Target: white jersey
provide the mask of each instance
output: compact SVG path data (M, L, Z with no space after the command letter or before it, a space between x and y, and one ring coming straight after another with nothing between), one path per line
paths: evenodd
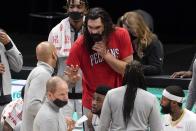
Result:
M163 117L164 127L164 131L196 131L196 114L195 114L192 112L186 109L184 109L184 115L181 119L180 121L175 124L172 124L171 117L169 114L164 115Z

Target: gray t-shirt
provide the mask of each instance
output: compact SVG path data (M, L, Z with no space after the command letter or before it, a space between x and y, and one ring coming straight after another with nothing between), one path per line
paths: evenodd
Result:
M60 108L58 107L50 101L48 100L47 100L40 109L35 118L33 126L33 131L67 131L67 128L65 119L62 114L61 114L59 110Z
M116 88L109 91L106 96L103 105L100 120L100 124L98 128L98 131L108 131L109 127L111 131L144 131L148 130L149 127L151 131L162 131L163 127L160 112L158 106L158 102L157 97L152 94L146 91L139 88L138 87L137 94L135 100L133 112L132 116L128 123L127 127L126 128L124 123L123 116L123 110L122 112L123 107L123 103L124 95L126 90L126 86L121 86L123 87Z

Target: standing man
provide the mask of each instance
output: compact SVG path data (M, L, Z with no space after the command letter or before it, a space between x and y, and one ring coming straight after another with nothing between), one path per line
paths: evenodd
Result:
M161 101L161 105L162 109L161 112L166 115L163 116L164 127L164 131L195 131L196 129L196 115L192 112L188 110L183 108L182 106L185 95L182 88L178 86L168 86L163 92Z
M78 38L71 50L68 58L66 63L71 67L67 69L65 73L69 78L70 82L74 82L78 80L77 73L79 68L81 69L83 74L82 77L82 84L83 90L82 99L82 103L84 107L84 113L86 114L91 109L92 97L95 91L97 86L103 84L109 86L113 88L118 87L122 84L122 76L123 76L126 64L131 62L133 58L133 51L132 46L128 32L124 28L114 27L114 26L111 18L107 12L101 8L92 8L86 17L84 25L84 35Z
M18 72L22 69L23 61L22 55L13 42L10 37L6 34L4 30L0 28L0 114L1 114L6 104L7 104L12 100L11 95L11 76L10 69L16 72ZM0 124L0 131L1 129L2 128Z
M24 100L22 118L22 124L21 131L32 131L33 129L33 125L34 119L41 106L45 99L46 89L46 83L53 73L55 66L56 66L57 56L56 50L54 46L50 43L45 41L46 42L42 42L36 47L36 51L37 61L38 59L37 67L34 68L29 75L26 82Z
M63 76L66 65L65 62L67 58L69 55L70 49L72 45L79 35L82 33L83 21L85 17L84 15L87 13L88 8L88 4L87 0L67 0L67 4L66 7L68 12L69 17L68 17L64 19L52 29L49 35L48 41L54 44L57 50L58 59L57 68L58 69L57 74L59 76ZM68 90L70 91L69 96L69 101L68 105L63 108L63 111L71 113L69 114L71 115L76 109L80 109L80 111L76 111L80 114L81 117L81 100L75 100L73 99L77 99L81 96L82 90L81 86L81 81L79 81L75 84L71 85L68 86L73 89Z
M68 86L66 82L61 78L57 76L54 76L48 80L46 87L47 96L47 100L46 100L37 114L34 121L33 127L33 131L67 131L66 123L64 117L60 112L59 109L66 105L68 101Z
M79 35L82 33L83 21L85 17L84 15L86 14L88 6L88 4L87 0L67 0L67 4L66 7L68 12L68 17L64 19L52 29L49 35L48 40L50 42L54 44L57 50L58 60L57 70L58 69L57 75L62 76L63 76L66 65L65 66L65 61L69 55L70 50L72 46L72 45Z

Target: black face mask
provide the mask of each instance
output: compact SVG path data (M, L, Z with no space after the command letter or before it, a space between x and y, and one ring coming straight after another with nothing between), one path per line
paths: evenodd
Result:
M137 39L137 37L131 33L130 32L129 30L129 35L131 38L132 43L135 39Z
M81 20L79 19L83 18L83 13L79 12L69 12L69 17L74 20Z
M63 101L57 98L53 101L54 104L60 108L61 108L67 104L68 102L67 101Z
M98 42L102 40L102 34L101 34L95 33L97 34L92 34L90 35L94 42Z
M165 106L161 106L162 110L161 108L161 113L166 114L167 114L171 113L170 102Z

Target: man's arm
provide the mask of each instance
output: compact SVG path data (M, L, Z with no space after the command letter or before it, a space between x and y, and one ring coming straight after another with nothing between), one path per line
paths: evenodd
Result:
M195 59L193 66L193 75L191 81L189 85L188 92L188 96L186 104L186 108L190 110L192 110L192 108L196 100L196 61Z
M115 71L122 75L124 75L124 71L125 71L126 64L131 63L132 59L133 61L133 56L131 55L121 60L117 59L111 54L109 52L103 57L104 59L111 68Z
M191 78L193 73L193 64L196 58L196 54L195 52L194 57L192 60L191 64L189 68L189 70L185 71L181 71L175 72L169 77L173 78L179 78L177 77L183 78L187 78L185 77Z
M109 51L108 52L105 44L104 41L99 41L101 42L97 42L93 47L93 51L94 49L106 62L113 70L122 75L124 75L124 71L127 63L131 63L132 59L133 61L133 56L132 54L128 56L127 57L122 59L123 60L118 59L112 55Z
M190 66L188 71L191 71L192 73L193 69L193 64L196 58L196 53L195 53Z
M90 110L87 115L88 120L87 121L87 125L89 129L89 131L95 131L95 130L92 123L93 118L93 114Z
M47 80L51 77L47 74L44 74L43 72L41 73L33 79L31 81L29 89L28 87L28 92L24 92L27 93L28 93L28 98L27 107L29 111L32 115L36 116L37 113L41 107L45 97L46 91L46 86Z
M17 48L9 36L4 32L0 32L0 42L3 43L4 46L6 51L5 54L7 56L9 65L10 65L10 67L13 71L18 72L22 69L23 61L22 55Z
M196 100L196 89L195 84L196 86L196 81L192 79L194 78L193 76L189 86L188 91L188 95L186 104L186 108L189 110L192 110L194 104Z
M192 76L192 71L188 70L189 71L181 71L175 72L169 77L172 78L191 78Z
M98 131L108 131L112 118L111 119L112 115L110 104L109 102L110 100L109 99L109 95L107 94L104 100L104 102L102 108L100 119L100 122L98 126Z
M23 63L23 59L22 55L14 44L11 42L10 44L14 45L13 46L12 48L6 51L6 53L5 53L8 58L8 60L10 67L13 71L18 72L22 69Z

